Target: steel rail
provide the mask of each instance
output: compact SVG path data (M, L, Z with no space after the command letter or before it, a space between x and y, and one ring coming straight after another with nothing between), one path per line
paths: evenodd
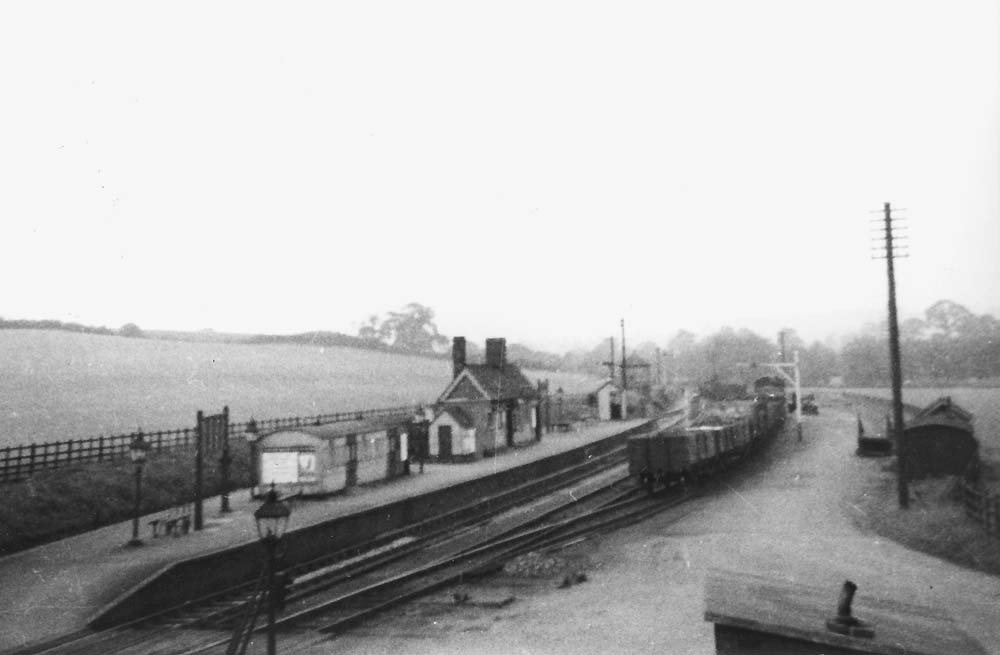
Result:
M322 576L297 589L293 587L292 601L337 584L341 581L371 571L426 548L435 541L454 534L456 527L473 527L489 518L524 503L524 498L530 498L548 488L549 493L557 493L561 488L599 474L615 466L621 461L625 449L620 447L585 462L496 495L485 502L469 505L417 524L393 531L367 543L293 567L294 574L301 576L342 561L370 546L377 548L392 544L392 540L418 534L422 536L405 545L343 567L329 578ZM246 583L195 601L185 603L110 629L98 632L82 631L42 645L16 652L34 655L64 653L100 653L105 654L120 653L156 641L168 630L174 640L185 627L209 627L230 613L239 612L252 597L253 583ZM216 609L204 615L204 608L216 603ZM228 641L228 638L206 645L211 648ZM203 644L206 630L192 631L200 636ZM203 648L195 646L190 652L201 652Z

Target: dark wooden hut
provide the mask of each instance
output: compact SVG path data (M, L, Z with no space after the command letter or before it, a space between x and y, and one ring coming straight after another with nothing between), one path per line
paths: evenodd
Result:
M974 436L971 414L953 402L950 397L942 397L927 406L904 426L907 478L919 478L962 474L978 454L978 443Z

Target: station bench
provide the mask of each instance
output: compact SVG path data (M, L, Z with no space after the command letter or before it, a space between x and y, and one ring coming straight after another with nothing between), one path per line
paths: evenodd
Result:
M155 538L170 536L178 537L189 533L192 525L191 513L186 508L180 511L174 510L170 511L166 516L161 516L148 521L151 531L152 537Z

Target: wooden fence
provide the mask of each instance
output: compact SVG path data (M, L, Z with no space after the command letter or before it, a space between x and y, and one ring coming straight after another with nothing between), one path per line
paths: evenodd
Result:
M1000 496L988 493L963 479L960 484L962 499L966 514L982 525L989 535L1000 537Z
M130 444L141 433L150 450L155 451L194 447L196 439L196 428L187 428L143 433L139 432L116 435L19 445L0 448L0 484L20 481L36 473L77 463L112 461L128 457ZM262 433L297 427L375 418L417 412L417 407L390 408L322 414L316 416L277 418L255 420L257 430ZM247 423L229 423L229 435L239 438L245 436ZM222 444L208 442L204 445L208 449L215 449Z

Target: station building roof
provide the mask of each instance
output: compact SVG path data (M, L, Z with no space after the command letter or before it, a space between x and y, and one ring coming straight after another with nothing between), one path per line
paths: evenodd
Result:
M381 431L404 424L412 419L412 413L400 413L387 416L317 425L296 426L274 430L262 438L267 440L275 435L290 433L305 434L316 438L327 439L356 434L364 434Z

